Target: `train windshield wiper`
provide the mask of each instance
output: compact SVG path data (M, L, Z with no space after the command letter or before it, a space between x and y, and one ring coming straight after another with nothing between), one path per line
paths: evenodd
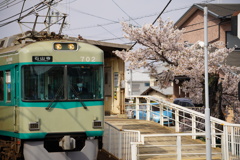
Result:
M47 110L51 109L51 107L54 101L55 102L56 101L58 96L59 96L59 94L61 91L63 87L63 84L62 84L57 91L53 99L45 109Z
M71 84L71 89L77 97L79 100L79 101L85 110L86 108L87 110L87 107L83 101L82 100L80 96Z

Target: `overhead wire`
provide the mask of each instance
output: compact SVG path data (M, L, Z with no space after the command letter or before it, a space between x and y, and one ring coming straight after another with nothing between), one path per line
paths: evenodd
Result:
M1 2L0 3L0 7L5 6L14 2L14 0L11 2L11 0L5 0Z
M79 13L87 15L93 17L101 19L115 23L118 23L118 21L113 20L109 19L96 15L81 11L77 9L71 7L71 11L72 10ZM60 2L59 5L62 5Z
M68 30L73 30L86 29L100 27L97 25L105 26L107 25L118 24L121 22L117 21L116 22L112 22L101 24L94 25L81 27L77 28L74 28ZM155 13L151 14L138 17L133 18L131 19L136 20L146 18L155 16L159 14L160 13ZM185 9L190 7L188 6L184 7L183 7L175 9L165 11L163 14L175 11ZM130 20L125 20L128 21Z
M115 37L118 38L118 37L108 30L104 27L103 26L99 26L101 27L106 31ZM122 41L124 42L123 39Z
M4 19L0 21L1 22L8 20L21 14L21 11L20 13L18 13L14 15ZM28 7L30 8L26 9L23 11L22 12L27 12L28 11L34 8L35 7ZM17 21L18 19L18 18L14 20L11 21ZM38 5L42 3L42 2L39 3L35 5Z
M153 22L152 25L155 24L155 23L163 13L169 5L170 4L172 0L169 0L169 2L167 4L157 17ZM137 41L135 41L135 43L127 50L131 50L137 43Z
M87 29L99 27L99 25L103 26L115 24L119 24L121 22L117 21L114 21L110 20L113 22L108 23L98 24L89 26L85 26L76 28L68 29L71 30ZM135 21L136 20L146 18L155 16L159 14L160 13L152 13L154 14L145 15L140 17L132 18L131 16L131 19ZM163 14L171 12L180 10L184 9L189 8L189 4L188 6L177 8L170 10L166 10ZM99 16L98 16L84 12L82 12L76 9L71 7L71 10L79 11L79 13L81 13L92 16L92 17L99 18ZM104 19L102 16L101 19ZM127 13L125 14L129 16ZM108 20L110 19L106 19L104 20ZM211 0L214 1L216 0ZM130 20L125 20L128 21Z
M35 8L33 7L39 6L36 10L37 12L38 10L38 12L43 10L49 7L45 4L44 3L45 0L44 1L37 4L32 7L29 8L19 13L5 19L0 21L1 22L5 21L9 19L17 16L21 14L22 13L29 11L30 10ZM18 18L14 19L2 24L0 24L0 27L2 27L14 22L19 21L21 19L22 19L36 12L32 11L34 10L31 11L28 13L22 16L21 17L20 19ZM51 5L53 5L59 2L56 2ZM61 1L63 0L59 0Z
M111 1L124 13L133 21L139 26L142 26L138 23L126 12L113 0Z
M200 22L188 25L183 27L184 28L190 27L196 25L202 24L205 22L201 21L203 22ZM203 29L204 28L196 28L198 29L194 29L187 31L186 31L182 33L187 33L192 32ZM217 20L220 18L218 17L209 19L208 18L208 22L212 21ZM210 27L218 26L218 25L217 23L216 25L207 26ZM103 39L102 41L110 40L112 39L105 39L107 40ZM222 17L226 17L231 15L224 15L226 16L222 16ZM225 9L231 10L229 9L225 7ZM123 37L119 37L119 39L121 38L125 38Z
M12 2L7 4L4 6L0 6L0 12L10 8L11 7L16 5L22 2L24 0L20 0L22 1L17 2L13 0ZM14 4L12 4L13 2ZM14 3L14 2L15 2L16 3ZM10 4L11 4L11 5L10 6Z
M81 12L80 10L80 13L84 14L98 18L100 18L105 20L112 21L109 23L101 24L90 26L83 27L79 28L71 29L70 30L82 29L87 28L100 27L104 28L102 27L106 25L118 24L120 22L116 21L115 21L101 17L91 14L85 12ZM146 15L141 17L135 18L133 18L126 13L121 7L115 3L123 12L125 12L125 14L133 20L134 20L147 17L149 16L153 16L156 14L150 15ZM163 13L166 13L174 11L183 9L188 8L188 6L186 7L182 7L177 9L169 10L168 10ZM9 21L3 24L0 24L0 27L4 26L13 22L19 19L15 19L10 21ZM0 21L1 22L6 21L4 20L9 20L9 19L14 17L20 14L17 14ZM192 27L192 25L196 25L204 22L199 22L195 24L191 24ZM24 12L25 12L33 8L33 7L28 8L30 9L24 10ZM119 37L119 38L115 36L113 37L116 37L115 40L116 38L121 39L125 37ZM104 41L108 40L109 39L103 40L105 39L101 40ZM155 21L160 17L158 16L159 17L155 19ZM72 1L70 3L74 2L76 1ZM189 24L188 26L184 26L186 27L190 26ZM216 0L211 0L214 1ZM155 23L154 21L153 23Z

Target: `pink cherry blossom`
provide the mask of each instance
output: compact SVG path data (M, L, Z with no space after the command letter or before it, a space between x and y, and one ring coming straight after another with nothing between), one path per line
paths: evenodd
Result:
M140 28L136 28L127 24L129 23L122 22L123 31L127 34L123 35L131 41L135 41L142 46L137 49L131 50L115 51L115 54L121 58L126 62L130 62L130 68L134 69L143 67L148 69L151 75L157 79L161 88L167 88L174 80L174 76L185 76L190 78L190 80L183 83L182 88L184 92L188 93L193 102L199 104L203 103L204 77L204 49L201 41L191 45L182 42L181 37L184 30L180 30L174 27L173 21L168 20L164 21L159 18L157 25L146 24ZM224 42L216 42L208 45L208 71L209 75L215 76L219 77L218 82L222 87L221 108L225 115L227 115L227 108L230 107L235 111L235 122L240 123L239 114L240 110L239 108L240 104L237 98L238 83L240 79L236 73L240 71L240 68L235 66L230 66L226 64L226 58L235 48L226 48ZM157 69L163 66L168 69L161 72ZM179 81L175 80L176 84Z

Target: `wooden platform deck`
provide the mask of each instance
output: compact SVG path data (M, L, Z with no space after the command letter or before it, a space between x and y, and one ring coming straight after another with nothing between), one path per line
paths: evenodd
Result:
M119 118L116 116L106 116L105 121L111 124L119 129L136 130L140 131L142 135L143 134L158 134L175 133L173 128L165 126L162 126L152 121L139 120L133 119ZM176 145L176 137L153 137L149 138L145 138L145 144L150 145L152 144L156 146L151 147L143 145L139 145L139 154L171 154L173 155L163 156L165 155L159 156L140 156L139 159L142 160L159 160L157 159L166 160L176 160L177 158L175 154L176 154L176 147L170 146L172 147L167 147L157 146L160 145ZM206 158L206 149L203 141L199 140L200 139L194 140L189 136L187 137L188 136L182 138L182 151L183 155L182 156L182 160L205 160ZM213 148L212 151L213 155L212 156L212 160L221 160L221 149L219 148ZM200 144L200 146L193 146L189 144ZM203 153L201 154L196 154L198 153ZM184 146L187 145L189 146ZM188 154L183 154L186 153Z

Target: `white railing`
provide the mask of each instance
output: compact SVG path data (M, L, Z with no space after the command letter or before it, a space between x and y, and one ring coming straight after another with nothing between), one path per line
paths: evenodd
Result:
M164 100L155 97L149 96L135 96L131 98L134 103L126 103L126 112L135 111L136 119L140 119L139 115L140 115L141 111L146 113L143 115L146 115L145 120L151 120L154 118L150 116L153 115L153 107L156 112L156 107L159 112L160 119L159 123L162 125L166 124L169 126L174 123L175 132L184 132L191 133L192 139L196 139L197 134L205 133L205 116L204 114L189 108L180 106ZM210 116L211 128L211 133L212 147L217 147L217 141L220 141L222 145L221 147L224 148L224 160L234 159L240 159L240 124L232 124L222 120ZM201 108L195 107L194 109L205 111ZM166 119L166 111L170 113L170 117L169 115ZM223 136L219 136L220 133ZM165 110L165 115L164 113Z
M228 151L226 155L225 159L238 160L240 159L240 128L238 124L228 124L230 125L225 125L223 126L224 130L225 140L224 142L226 147L225 150Z
M131 160L131 142L140 142L140 132L135 130L121 130L115 127L109 123L107 122L105 122L104 129L103 144L103 148L107 151L112 154L116 157L120 159L127 160Z
M162 125L166 125L174 127L176 133L172 134L168 134L168 136L173 136L177 137L176 146L183 145L179 139L186 134L192 136L192 139L196 139L198 135L199 136L205 137L205 114L188 108L177 105L167 101L150 96L134 96L132 98L133 102L125 104L126 108L125 110L128 118L144 119L149 121L154 119L153 115L156 110L159 114L159 119L158 123ZM138 154L138 149L137 145L144 143L144 137L149 135L141 135L142 139L140 140L140 131L124 130L120 130L116 128L110 124L106 122L105 125L105 129L103 141L103 148L120 159L127 160L133 160L137 158L136 156L141 156L141 154ZM223 160L235 160L240 159L240 124L232 124L216 118L210 116L211 126L211 133L212 147L221 147ZM181 152L178 147L176 155L179 157L183 156ZM204 111L204 109L195 107L194 109ZM144 115L141 118L141 114ZM160 136L165 136L163 135L157 135Z
M191 133L178 133L170 134L172 133L168 134L153 134L141 135L141 141L139 142L131 142L132 158L131 160L137 160L139 156L140 157L150 157L154 156L155 160L157 155L158 157L156 158L160 159L168 157L169 159L174 157L176 160L180 160L185 156L193 155L198 156L206 155L206 151L204 150L201 152L198 150L188 152L184 152L183 149L185 147L199 147L204 148L202 147L207 145L206 144L200 143L196 143L192 144L190 143L184 144L182 141L183 137L188 136L188 137L194 135ZM163 140L167 137L175 137L176 141L175 144L170 143L166 144L145 144L145 139L152 137L162 137ZM223 157L226 157L224 150L225 149L224 142L223 144L219 144L217 145L221 146L221 151L216 152L212 152L212 156L216 156L214 158L218 157L218 159L221 159L226 160L228 159L223 159ZM149 148L158 148L160 152L156 153L145 153L143 154L139 153L139 147L144 148L142 147ZM167 154L165 149L170 147L174 147L175 148L170 150L175 152L168 153ZM196 133L195 136L205 136L205 133ZM217 134L218 136L222 136L222 134Z

